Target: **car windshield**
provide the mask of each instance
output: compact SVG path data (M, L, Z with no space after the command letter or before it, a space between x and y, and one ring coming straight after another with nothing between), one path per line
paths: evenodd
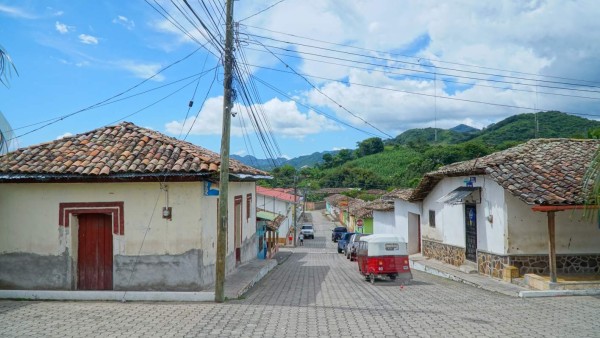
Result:
M334 230L334 232L345 232L348 230L344 227L336 227Z
M306 225L302 226L302 229L312 229L312 226L310 225Z
M344 236L344 240L348 241L353 234L354 233L348 233Z

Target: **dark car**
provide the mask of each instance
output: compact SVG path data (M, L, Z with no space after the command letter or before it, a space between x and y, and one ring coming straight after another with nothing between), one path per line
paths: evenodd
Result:
M355 233L351 232L345 232L343 236L338 242L338 246L337 251L339 253L345 252L347 243L350 239Z
M335 242L342 238L343 234L347 232L347 228L345 227L335 227L332 232L332 241Z

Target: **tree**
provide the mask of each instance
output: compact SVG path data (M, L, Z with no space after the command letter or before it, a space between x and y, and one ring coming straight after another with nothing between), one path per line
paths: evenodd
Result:
M381 138L376 137L372 137L365 140L361 142L357 142L358 149L356 151L357 157L361 157L382 152L384 151L384 144Z
M13 72L18 75L17 69L12 60L10 56L0 44L0 81L4 86L9 87L9 79L12 73Z

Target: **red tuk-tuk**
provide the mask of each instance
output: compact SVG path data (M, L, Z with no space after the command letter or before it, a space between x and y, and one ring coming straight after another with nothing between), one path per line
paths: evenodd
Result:
M360 273L373 284L376 277L388 276L392 281L398 278L407 281L412 279L412 274L410 270L407 248L407 243L403 241L396 235L382 234L375 234L361 238L358 244L357 253L357 259Z

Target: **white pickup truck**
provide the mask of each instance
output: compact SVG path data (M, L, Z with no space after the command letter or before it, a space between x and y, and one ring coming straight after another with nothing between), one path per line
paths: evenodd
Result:
M309 238L314 239L314 232L313 225L309 224L303 224L301 228L301 232L304 236L304 238Z

